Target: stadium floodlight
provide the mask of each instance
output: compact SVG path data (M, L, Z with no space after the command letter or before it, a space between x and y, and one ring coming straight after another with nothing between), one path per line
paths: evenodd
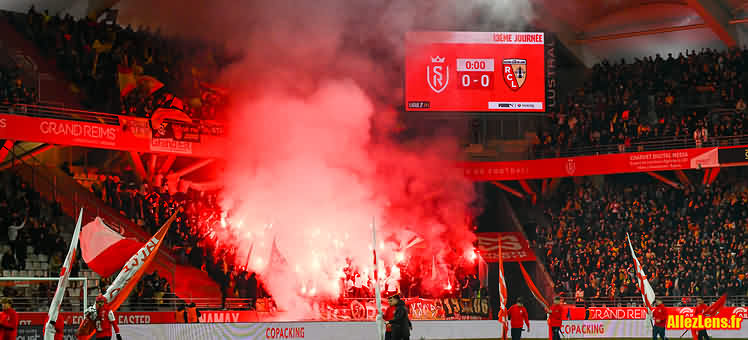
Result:
M60 277L0 277L0 281L59 281ZM72 281L83 281L83 288L82 286L83 292L83 306L82 310L84 310L87 305L88 289L88 285L87 283L89 278L85 277L70 277L69 280Z

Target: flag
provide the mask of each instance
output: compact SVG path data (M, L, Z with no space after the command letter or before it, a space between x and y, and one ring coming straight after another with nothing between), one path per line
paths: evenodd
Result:
M702 313L703 316L714 316L719 313L720 309L725 305L727 295L723 294L720 298L711 305L705 309ZM690 330L693 339L698 340L698 330L692 327Z
M724 307L726 300L727 295L723 294L720 298L707 308L703 313L706 316L714 316L719 313L719 312L723 306Z
M55 335L55 327L50 322L52 321L57 322L60 306L64 297L66 289L68 285L68 281L72 267L75 262L76 254L81 226L83 209L81 208L72 237L69 249L61 270L57 288L49 308L48 316L48 320L45 325L44 336L44 340L53 340Z
M519 262L520 268L523 276L531 292L536 299L545 309L549 309L550 307L549 305L533 282L529 275L525 269L521 262Z
M137 87L137 81L133 69L123 64L119 64L117 68L118 72L118 83L121 97L125 97L133 90Z
M276 239L274 236L274 238L271 251L270 258L269 266L285 266L287 265L287 261L278 248Z
M253 242L248 251L245 267L245 269L249 270L250 266L250 261L254 245L254 243Z
M112 283L107 289L104 295L111 310L115 310L123 303L155 257L170 226L175 219L177 213L175 212L148 242L129 259Z
M375 297L377 312L376 319L375 323L377 327L378 340L384 340L385 336L385 326L382 313L381 295L380 288L380 284L378 278L378 267L376 251L377 244L376 239L376 230L375 225L373 220L372 223L372 229L373 241L372 246L373 256L375 287Z
M435 255L432 255L432 259L431 276L431 280L434 281L436 280L438 276L437 273L437 268L436 264Z
M481 287L486 287L487 285L488 269L488 264L483 257L479 255L478 258L478 271L479 275L478 276L481 283Z
M80 234L80 241L82 257L90 269L97 273L102 277L108 277L115 273L123 267L130 257L143 247L144 243L132 239L128 239L121 235L105 224L101 218L97 217L95 220L87 224L82 230Z
M508 325L506 304L507 300L507 290L504 277L503 263L502 248L501 243L501 239L499 236L498 240L498 244L499 272L499 287L500 305L500 309L498 317L499 322L501 322L503 326L502 335L502 339L506 340L507 338Z
M652 288L647 279L646 275L643 270L641 265L636 256L628 234L627 235L627 240L631 251L632 257L634 261L637 281L639 289L643 299L645 307L647 308L648 313L652 313L652 304L655 298L655 294Z

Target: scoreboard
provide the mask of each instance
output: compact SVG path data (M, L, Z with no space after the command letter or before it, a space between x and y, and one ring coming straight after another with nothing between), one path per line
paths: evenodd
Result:
M543 33L522 32L409 32L406 36L405 105L407 111L454 111L477 112L494 111L525 112L545 112L545 74L544 47L545 37Z

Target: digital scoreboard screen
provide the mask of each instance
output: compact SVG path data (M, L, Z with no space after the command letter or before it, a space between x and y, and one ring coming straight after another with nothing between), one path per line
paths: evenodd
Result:
M453 111L476 112L498 111L519 112L545 112L545 37L543 33L531 32L409 32L406 36L405 106L407 111Z

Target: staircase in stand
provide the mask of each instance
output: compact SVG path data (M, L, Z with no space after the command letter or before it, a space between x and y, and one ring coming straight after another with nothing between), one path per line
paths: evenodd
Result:
M76 216L80 208L84 209L83 225L93 221L97 216L102 218L108 225L124 236L146 242L152 235L136 224L129 220L92 193L84 188L75 180L57 168L24 165L17 167L17 173L25 182L30 183L41 196L51 201L55 201L59 203L64 213L70 216ZM181 265L177 264L174 257L166 247L161 247L157 256L152 264L152 269L168 281L176 295L183 299L189 300L193 298L202 300L208 299L221 299L221 290L217 283L204 272L190 266ZM198 288L190 283L200 283Z

